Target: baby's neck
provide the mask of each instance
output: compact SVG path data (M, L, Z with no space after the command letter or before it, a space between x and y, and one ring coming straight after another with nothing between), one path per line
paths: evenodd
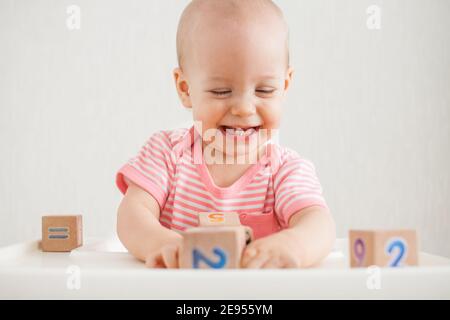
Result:
M230 186L234 184L238 179L244 175L244 173L254 164L206 164L211 177L215 184L219 187L225 188Z
M213 154L206 157L203 152L203 162L204 160L212 179L217 186L223 188L229 187L235 183L238 179L244 175L247 170L258 162L264 155L267 149L263 146L258 150L254 151L252 156L248 154L237 156L228 156L224 154L216 149L213 150ZM215 161L206 161L211 159Z

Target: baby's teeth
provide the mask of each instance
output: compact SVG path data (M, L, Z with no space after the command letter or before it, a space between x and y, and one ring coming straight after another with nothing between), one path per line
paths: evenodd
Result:
M253 128L249 128L248 130L247 128L246 134L249 135L255 132L255 129Z
M254 128L250 128L245 130L241 128L227 128L226 131L233 135L242 136L250 135L251 134L255 131Z

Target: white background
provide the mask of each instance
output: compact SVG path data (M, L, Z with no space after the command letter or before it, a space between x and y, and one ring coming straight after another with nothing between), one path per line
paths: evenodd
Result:
M40 238L40 217L45 214L83 213L85 236L106 236L114 234L116 210L122 196L115 185L115 173L156 130L188 126L192 115L182 108L175 90L172 71L176 64L175 39L178 18L188 0L116 1L0 0L0 245ZM413 228L418 230L422 250L450 257L450 114L450 2L445 0L392 0L388 1L336 0L304 1L278 0L290 26L291 62L296 71L285 106L280 142L314 162L328 203L336 219L339 237L345 237L350 228ZM376 4L382 9L381 30L368 30L366 8ZM81 30L69 30L66 25L67 7L74 4L81 8Z

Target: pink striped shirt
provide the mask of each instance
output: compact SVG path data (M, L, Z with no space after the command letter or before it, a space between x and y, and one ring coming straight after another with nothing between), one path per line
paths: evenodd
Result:
M238 212L242 224L252 227L256 239L288 227L289 218L295 213L307 207L316 205L328 208L322 194L322 189L316 174L314 165L309 161L300 157L295 151L271 142L266 147L271 149L256 163L251 165L239 179L229 187L220 187L215 184L204 161L194 161L194 141L201 138L192 127L172 130L165 130L154 133L143 146L138 154L121 167L116 176L116 184L124 195L128 187L124 180L125 176L153 196L160 206L160 223L171 230L184 230L198 225L197 213L209 211Z

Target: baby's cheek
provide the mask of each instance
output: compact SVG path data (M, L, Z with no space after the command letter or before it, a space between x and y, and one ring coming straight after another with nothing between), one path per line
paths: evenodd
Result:
M275 102L264 106L258 110L263 118L266 127L275 128L279 128L281 116L281 112L282 108L276 103Z

